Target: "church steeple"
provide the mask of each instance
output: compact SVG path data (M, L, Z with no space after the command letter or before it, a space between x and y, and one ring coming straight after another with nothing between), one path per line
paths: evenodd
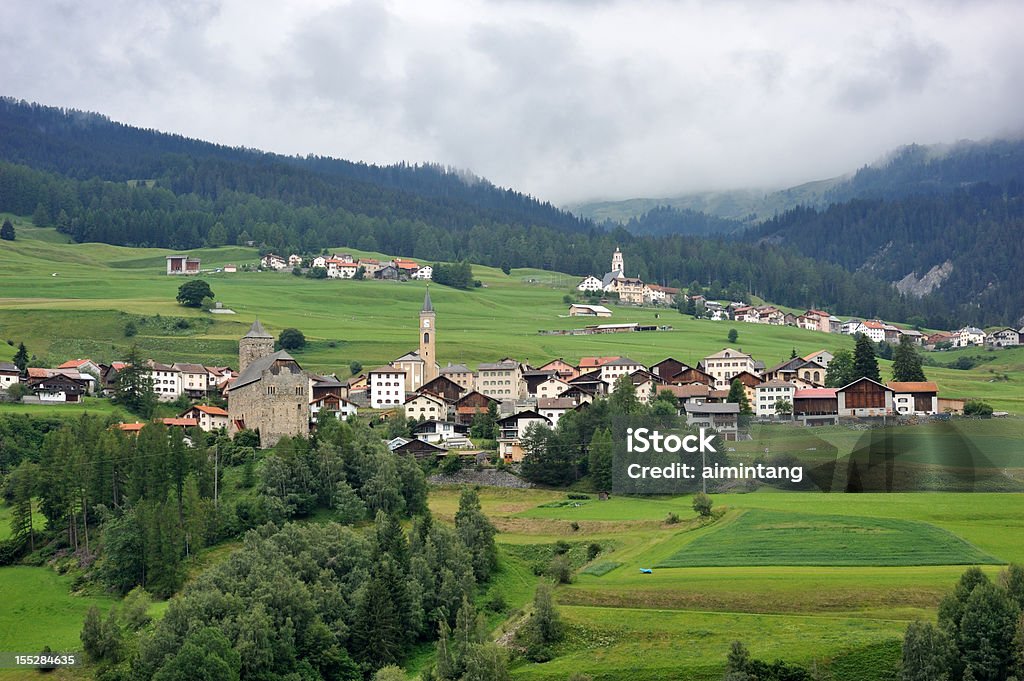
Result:
M617 246L612 256L611 271L614 272L620 272L624 273L624 261L623 256L619 248Z
M438 373L435 350L436 332L436 317L430 296L428 287L426 291L422 308L419 314L419 332L420 336L419 355L424 363L423 370L423 384L427 383L437 377Z

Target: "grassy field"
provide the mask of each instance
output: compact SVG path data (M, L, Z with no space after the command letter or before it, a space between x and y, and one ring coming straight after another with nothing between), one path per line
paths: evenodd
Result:
M541 551L558 541L601 544L602 554L578 571L574 582L555 591L570 632L549 664L522 664L513 671L516 679L565 679L571 671L582 671L598 679L719 679L731 640L744 640L756 656L824 667L836 681L890 678L899 656L899 639L909 620L934 618L939 599L952 588L967 563L976 559L993 578L1002 566L983 563L1024 561L1024 548L1017 539L1024 530L1024 495L974 493L831 494L779 492L767 489L753 493L712 495L722 518L709 523L696 520L689 497L588 499L566 504L564 491L482 489L482 506L500 529L498 539L506 557ZM432 490L430 506L438 518L450 520L458 504L458 489ZM700 551L717 558L705 567L657 567ZM856 548L859 565L795 564L799 562L826 563L825 557L847 554ZM508 601L516 609L526 602L526 590ZM684 519L676 525L663 522L670 512ZM775 556L755 555L765 543ZM744 557L731 566L729 557L740 554Z
M968 565L1001 562L952 534L927 523L890 518L864 518L751 509L743 512L713 533L704 535L660 563L657 567L760 566L785 566L789 565L830 566Z
M417 317L426 284L422 282L311 280L284 273L206 273L217 299L237 315L214 315L181 307L173 300L182 279L164 275L166 250L116 247L103 244L70 244L52 229L34 228L15 215L18 239L0 248L0 342L24 342L42 365L87 356L102 362L121 357L136 342L145 355L154 359L237 364L237 340L257 316L275 334L285 327L301 328L311 343L295 356L308 368L347 375L348 364L355 359L367 367L383 364L415 347ZM574 276L536 270L513 270L509 276L496 269L476 265L473 272L485 287L464 292L434 285L431 294L438 316L438 352L440 361L474 364L509 356L537 364L559 356L571 361L590 355L624 355L649 364L670 356L691 364L728 344L726 336L733 326L740 332L736 345L770 365L789 357L793 348L802 354L821 349L852 348L852 338L791 328L695 320L666 309L616 307L610 321L670 325L673 331L592 336L546 336L538 330L581 328L594 320L564 317L566 306L561 299L577 283ZM929 367L928 373L948 396L985 397L997 408L1024 413L1021 379L1024 374L1024 348L998 352L971 350L934 354L944 364L963 354L984 355L985 363L969 371ZM225 247L191 251L210 269L229 263L256 263L256 249ZM126 339L123 330L128 321L135 321L139 335Z

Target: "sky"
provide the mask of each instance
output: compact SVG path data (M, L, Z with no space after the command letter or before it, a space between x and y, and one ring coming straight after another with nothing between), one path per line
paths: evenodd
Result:
M1 94L49 105L101 112L117 121L227 144L290 154L319 154L374 163L431 162L458 167L556 204L636 197L665 197L706 190L783 187L851 172L899 146L1018 135L1024 132L1024 4L1018 0L811 1L807 0L434 0L406 1L112 0L88 4L74 0L7 0L0 4Z

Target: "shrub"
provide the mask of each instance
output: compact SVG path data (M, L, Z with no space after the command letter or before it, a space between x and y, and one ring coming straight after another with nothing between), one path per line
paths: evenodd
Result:
M587 561L589 562L594 560L601 553L602 549L601 545L597 543L590 543L587 548Z
M987 403L981 400L968 400L964 406L964 415L971 416L976 416L987 417L993 415L993 408Z
M702 492L698 492L693 499L693 510L698 513L702 517L708 517L711 515L713 502L709 496Z
M665 524L678 524L680 521L679 515L673 512L669 512L666 517L664 521Z

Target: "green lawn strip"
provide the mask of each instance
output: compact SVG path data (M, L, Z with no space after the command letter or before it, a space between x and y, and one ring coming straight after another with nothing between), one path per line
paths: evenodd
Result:
M885 518L852 518L848 516L752 509L745 512L734 522L698 538L679 551L659 563L658 567L752 566L767 565L860 566L953 565L993 564L1002 562L947 531L924 522Z
M754 657L769 660L780 658L809 667L813 662L826 666L832 659L880 644L890 644L900 637L907 623L900 621L815 616L688 612L641 609L562 606L561 610L568 627L568 638L556 650L558 657L545 664L522 664L512 671L515 679L565 679L573 671L585 673L598 680L667 681L671 679L720 679L730 644L734 640L744 640ZM837 676L835 681L853 681L858 677Z

